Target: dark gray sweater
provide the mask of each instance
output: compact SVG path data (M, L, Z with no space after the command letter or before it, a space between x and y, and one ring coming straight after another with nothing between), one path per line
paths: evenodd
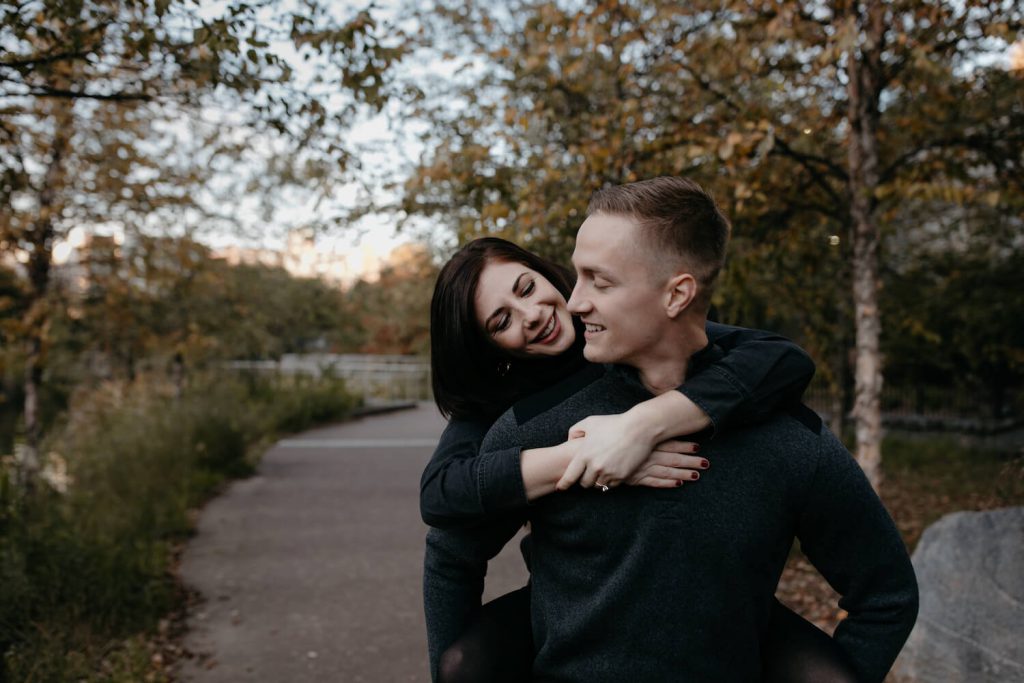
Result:
M849 613L834 635L865 681L882 681L912 628L917 612L917 588L909 558L894 524L851 456L811 411L805 409L725 433L706 443L700 452L713 463L697 485L668 490L624 486L607 493L579 488L544 498L528 509L533 534L532 601L536 675L544 680L591 682L635 680L647 683L690 681L753 681L759 679L759 648L775 589L795 536L809 559L842 597L839 605ZM517 405L497 421L484 441L484 448L549 446L562 441L569 427L588 415L621 412L650 396L629 369L592 367ZM514 521L479 530L476 542L494 552L515 528ZM710 349L693 362L706 362Z

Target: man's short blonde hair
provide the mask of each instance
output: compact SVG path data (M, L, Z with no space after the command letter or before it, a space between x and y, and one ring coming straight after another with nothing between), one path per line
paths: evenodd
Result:
M694 181L679 177L664 176L628 184L604 188L593 195L588 206L587 215L603 213L628 217L637 222L644 236L642 246L657 273L689 272L699 282L696 303L705 313L710 304L715 281L723 265L730 231L730 224L710 194Z

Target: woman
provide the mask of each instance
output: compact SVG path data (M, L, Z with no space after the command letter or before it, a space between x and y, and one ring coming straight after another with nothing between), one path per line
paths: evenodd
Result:
M436 284L431 312L432 362L435 398L442 413L452 418L421 481L421 507L424 520L436 528L428 536L424 589L432 670L439 680L528 680L532 648L529 638L528 588L498 599L480 611L479 598L487 560L500 549L488 547L478 525L517 523L505 514L576 483L608 489L621 483L665 488L695 481L709 465L694 442L664 441L669 437L721 428L726 422L755 421L780 405L798 399L814 371L812 362L794 344L773 335L709 324L708 338L729 352L706 372L688 378L685 385L638 405L623 415L587 418L571 431L574 438L550 448L479 453L483 436L494 419L516 401L566 377L584 366L582 334L565 305L574 283L571 273L501 239L485 238L469 243L444 266ZM823 670L829 680L843 680L846 673L840 654L827 636L780 605L772 623L770 642L763 643L765 675L776 680L810 681Z

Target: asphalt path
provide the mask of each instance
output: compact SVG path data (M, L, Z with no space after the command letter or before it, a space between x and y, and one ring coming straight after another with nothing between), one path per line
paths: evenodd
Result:
M185 551L182 564L183 581L201 593L203 600L190 612L185 647L195 656L185 661L179 673L181 680L207 683L271 682L275 683L429 681L422 602L422 556L426 529L418 514L418 480L445 424L431 403L416 408L313 430L281 441L265 454L255 476L237 482L202 510L197 534ZM524 585L526 576L516 544L510 544L489 569L486 599Z

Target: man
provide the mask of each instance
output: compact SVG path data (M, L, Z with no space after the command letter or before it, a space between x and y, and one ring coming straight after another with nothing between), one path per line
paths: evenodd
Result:
M577 488L541 499L529 509L533 535L532 602L537 677L557 681L747 681L759 678L759 649L775 588L794 539L841 596L840 606L849 613L833 636L863 680L881 682L910 631L917 609L916 583L903 543L886 511L850 455L811 412L805 409L720 435L704 444L701 452L712 464L699 485L673 489L607 488L598 474L595 488ZM593 362L620 365L592 368L516 405L494 425L483 447L541 447L561 441L570 427L588 415L621 412L652 396L678 386L693 368L715 356L704 335L704 320L715 278L723 263L729 225L709 196L695 184L679 178L660 178L597 192L578 235L573 259L579 278L569 306L586 324L586 357Z

